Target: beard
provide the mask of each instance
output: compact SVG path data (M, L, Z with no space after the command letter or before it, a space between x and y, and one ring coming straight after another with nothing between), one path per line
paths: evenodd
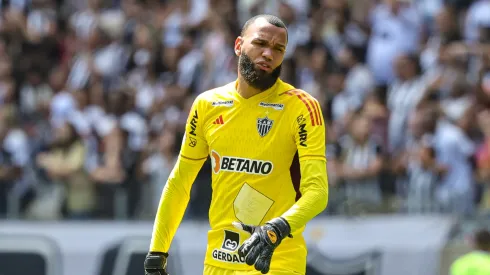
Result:
M265 91L273 86L279 77L281 73L281 64L270 73L256 68L255 65L249 56L244 53L242 53L239 58L238 63L239 67L239 71L241 75L247 83L250 86L261 91Z

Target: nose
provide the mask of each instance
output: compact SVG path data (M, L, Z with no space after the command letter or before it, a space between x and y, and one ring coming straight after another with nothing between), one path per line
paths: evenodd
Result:
M265 60L269 62L272 61L273 57L272 53L272 49L268 48L264 48L263 53L262 51L262 56Z

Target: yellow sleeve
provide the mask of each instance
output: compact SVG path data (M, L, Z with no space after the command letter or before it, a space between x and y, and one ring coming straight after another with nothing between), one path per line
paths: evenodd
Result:
M296 94L300 100L298 106L295 110L294 124L295 138L299 158L301 178L299 189L301 193L301 197L287 212L282 215L289 223L293 232L303 227L313 218L320 213L326 208L328 201L328 182L326 165L325 128L322 112L318 101L308 94L304 92Z
M164 188L156 216L151 240L150 251L155 252L168 252L173 238L182 220L190 198L190 193L192 185L205 160L189 160L180 156L177 161L176 165L172 171Z
M201 96L198 96L194 102L189 114L186 124L186 131L183 139L182 144L180 155L185 158L193 160L198 160L203 158L207 158L208 154L208 145L205 136L203 127L205 114L206 116L207 105L205 100L203 100Z
M186 125L186 131L182 141L182 145L179 157L167 181L161 197L154 224L150 249L153 252L168 252L173 238L182 220L190 198L190 193L192 185L208 155L208 147L202 126L205 113L204 106L199 96L194 102L189 115Z
M313 218L320 213L326 208L328 201L328 185L326 164L326 160L308 159L300 161L301 172L302 178L300 188L302 196L289 210L282 215L288 222L291 228L291 233L303 227Z

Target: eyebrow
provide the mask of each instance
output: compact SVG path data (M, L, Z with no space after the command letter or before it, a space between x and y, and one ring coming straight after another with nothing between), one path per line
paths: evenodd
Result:
M271 43L267 40L257 37L255 38L251 41L256 41L263 42L268 44ZM276 43L275 45L278 49L279 48L285 49L286 47L285 45L280 43Z

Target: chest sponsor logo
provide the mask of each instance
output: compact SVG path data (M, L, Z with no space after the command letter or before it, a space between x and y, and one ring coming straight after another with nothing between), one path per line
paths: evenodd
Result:
M299 141L299 145L305 147L307 147L307 141L308 133L306 129L306 119L302 116L304 115L301 115L297 117L298 129Z
M211 153L211 157L212 169L215 174L217 174L222 171L251 174L262 175L268 175L272 172L273 168L273 163L269 161L259 160L244 158L228 156L220 156L214 149Z
M240 235L236 232L231 231L227 230L224 230L225 235L224 238L222 246L222 250L223 249L233 252L237 250L240 242Z
M269 103L261 102L260 101L259 106L267 108L272 108L276 110L283 110L284 108L284 104L276 103Z
M226 101L218 101L212 102L212 106L217 107L217 106L232 107L234 105L234 101L233 100L230 100Z
M212 255L213 259L224 262L231 263L236 263L240 264L245 263L245 258L243 257L241 257L235 253L231 253L224 251L216 249L215 248L212 252Z
M195 132L197 128L198 119L198 115L197 110L195 110L192 118L190 122L190 129L189 134L193 136L196 136L196 132Z
M257 119L257 130L260 136L263 137L267 135L270 131L273 125L274 121L270 119L266 116L266 117Z

